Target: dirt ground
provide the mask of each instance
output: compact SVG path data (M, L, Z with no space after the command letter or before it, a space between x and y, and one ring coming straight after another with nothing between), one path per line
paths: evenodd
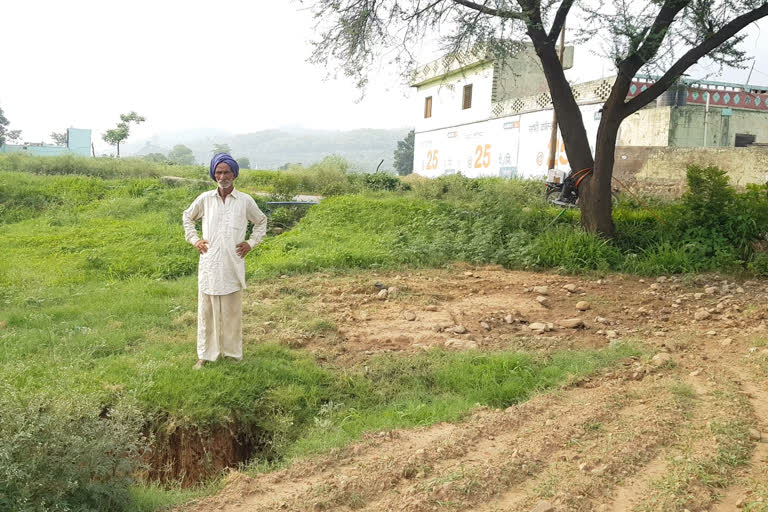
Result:
M336 326L328 332L294 337L294 345L313 352L323 364L354 367L380 352L415 352L435 346L454 350L526 350L539 352L600 347L627 341L646 348L649 356L627 359L617 366L504 410L477 409L463 422L417 429L372 433L342 451L296 463L286 469L253 477L232 471L222 492L180 508L185 512L303 510L427 511L436 510L509 511L768 511L768 281L734 281L716 276L641 278L616 275L589 278L508 271L495 267L449 269L336 276L325 274L279 279L275 285L248 288L244 312L278 301L281 295L302 290L308 314L332 319ZM245 323L246 336L260 337L278 328L274 321Z

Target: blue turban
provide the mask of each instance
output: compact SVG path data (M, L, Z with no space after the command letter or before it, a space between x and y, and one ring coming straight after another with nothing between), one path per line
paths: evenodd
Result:
M239 165L229 154L225 153L218 153L213 156L210 165L210 169L209 174L212 180L216 181L214 172L217 166L221 163L227 163L234 175L234 177L238 177L239 173Z

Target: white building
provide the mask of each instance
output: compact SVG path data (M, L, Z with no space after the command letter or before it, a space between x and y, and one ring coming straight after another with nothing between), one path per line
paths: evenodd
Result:
M531 46L523 46L517 54L502 61L482 52L464 55L457 59L441 59L426 65L415 74L410 86L415 87L422 110L415 123L414 172L429 177L458 173L471 177L493 176L533 178L546 176L553 113L551 97L539 62ZM665 96L623 122L618 145L658 146L739 146L739 141L764 142L768 135L768 95L766 90L716 82L689 81L672 98ZM589 140L595 142L602 107L612 88L614 77L574 85L573 91L580 108ZM562 140L558 131L555 163L557 168L566 171L570 169ZM628 98L645 90L653 80L637 78L633 83ZM572 66L573 48L567 46L564 61L566 70ZM702 128L709 122L710 132ZM710 103L705 114L707 97Z

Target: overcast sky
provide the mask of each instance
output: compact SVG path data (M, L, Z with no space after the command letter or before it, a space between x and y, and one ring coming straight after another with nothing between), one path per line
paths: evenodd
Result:
M242 133L290 125L327 129L378 128L399 128L413 125L412 97L397 70L384 67L372 79L364 100L358 103L359 93L348 79L323 81L324 70L305 62L311 51L310 40L314 38L311 14L292 1L242 0L195 1L139 0L127 2L76 0L27 0L3 3L0 45L4 52L0 73L0 104L14 129L22 129L25 141L49 140L48 133L69 127L92 128L97 150L107 148L100 135L119 121L119 114L134 110L147 118L147 122L133 130L131 141L164 132L206 128ZM753 25L745 47L756 54L762 47L750 82L768 84L768 26L763 19L762 32ZM575 67L569 78L580 81L611 74L611 66L579 48L575 56ZM723 80L745 82L749 70L727 73Z

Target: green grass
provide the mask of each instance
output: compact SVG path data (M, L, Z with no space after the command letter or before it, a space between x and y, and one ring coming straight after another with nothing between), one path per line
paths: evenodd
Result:
M0 234L5 255L0 262L0 384L32 396L44 392L55 397L86 397L106 407L129 401L157 429L225 423L257 428L269 441L254 468L267 467L346 445L366 432L410 427L460 419L477 404L502 408L637 353L628 345L598 351L557 353L546 359L518 353L454 353L435 351L417 356L385 356L370 362L368 372L327 368L280 338L333 334L334 323L308 311L306 295L298 288L282 290L280 300L248 311L255 323L274 322L276 329L250 335L243 363L214 363L201 372L191 372L194 357L197 255L183 239L180 214L208 184L167 185L153 176L171 174L204 177L204 169L161 166L131 160L14 158L0 157ZM610 243L578 230L578 211L561 212L543 205L535 183L493 179L479 180L452 177L428 182L413 182L413 189L333 197L312 208L295 228L278 237L270 237L248 258L249 278L253 286L284 274L334 270L436 266L458 261L502 264L509 268L557 268L570 272L632 270L641 273L696 270L729 261L725 252L707 256L706 247L693 241L682 249L672 227L660 225L630 204L617 209L617 223L623 236ZM137 510L148 510L189 498L185 492L164 493L147 486L136 490ZM314 185L335 193L344 190L337 171L317 168ZM280 185L273 175L243 174L241 184ZM688 389L674 392L682 402L690 399Z

